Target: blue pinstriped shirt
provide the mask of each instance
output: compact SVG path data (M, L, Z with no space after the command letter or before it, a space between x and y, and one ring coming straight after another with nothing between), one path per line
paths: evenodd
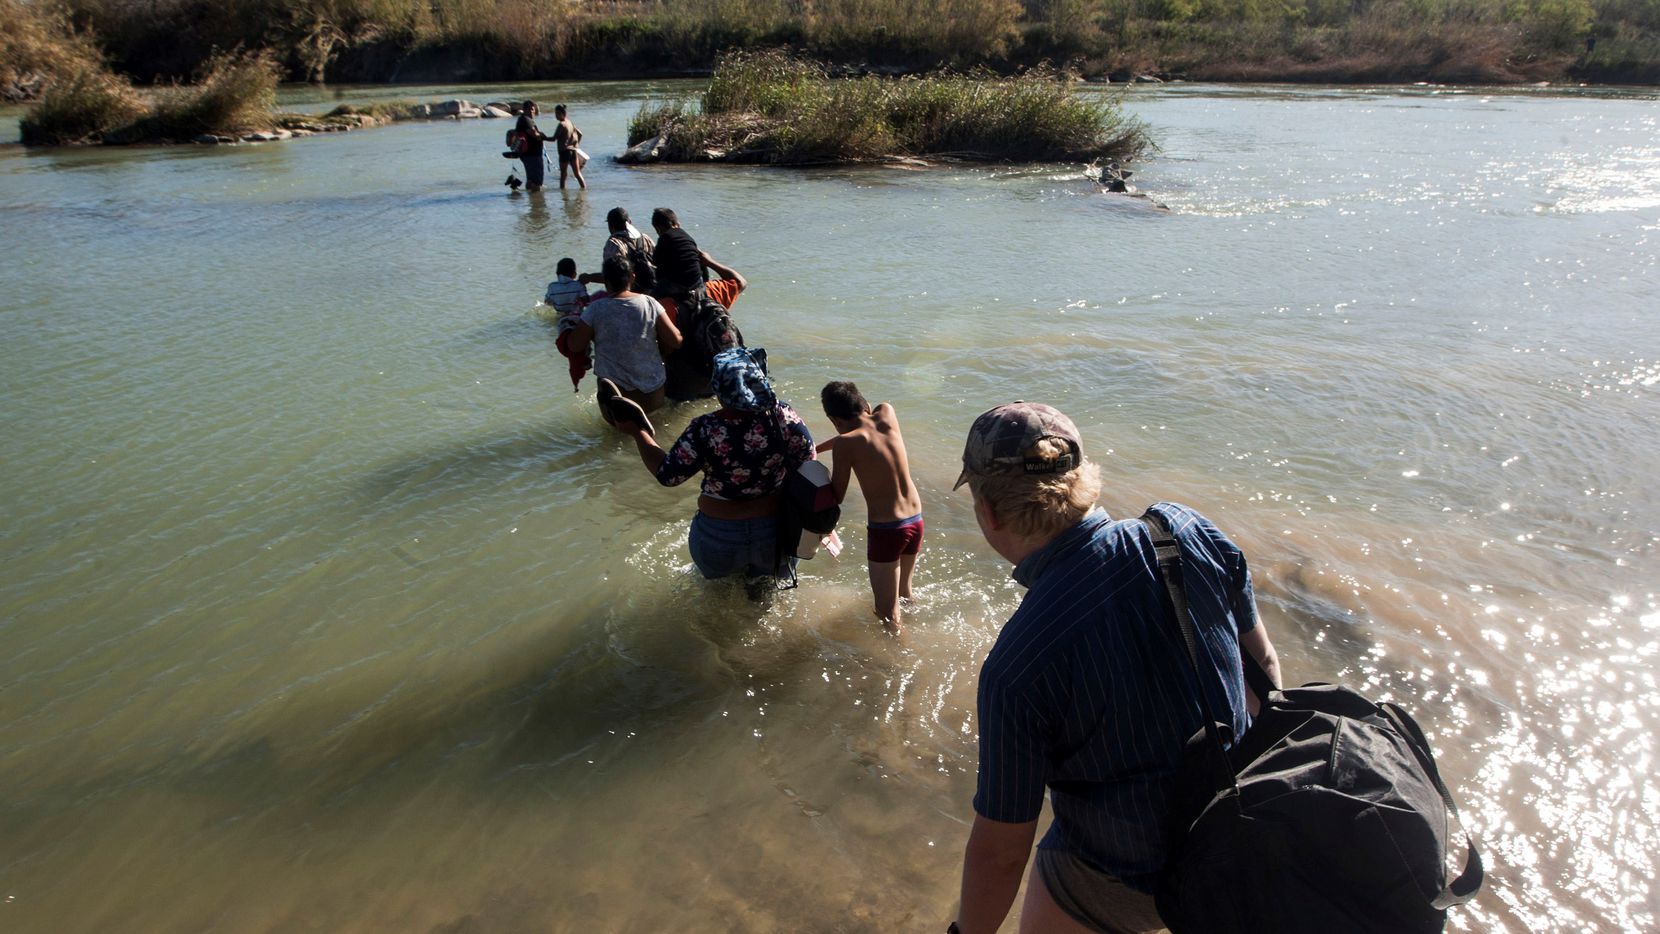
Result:
M1258 624L1249 573L1242 552L1206 519L1184 505L1155 504L1182 546L1185 590L1202 647L1203 679L1195 677L1173 622L1169 598L1159 577L1150 534L1139 520L1113 521L1099 508L1015 567L1014 576L1029 592L1005 625L981 670L978 691L980 761L974 810L988 819L1016 823L1037 820L1047 786L1056 819L1039 846L1071 851L1136 888L1147 888L1164 862L1168 783L1186 740L1203 725L1198 696L1200 681L1219 717L1231 714L1236 737L1248 726L1238 638Z

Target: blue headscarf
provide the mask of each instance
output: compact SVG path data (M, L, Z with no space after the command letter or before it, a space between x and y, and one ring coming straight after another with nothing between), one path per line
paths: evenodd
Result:
M766 367L766 353L764 349L737 347L722 351L714 356L711 387L722 405L731 410L753 413L770 412L778 406L778 400L770 385Z

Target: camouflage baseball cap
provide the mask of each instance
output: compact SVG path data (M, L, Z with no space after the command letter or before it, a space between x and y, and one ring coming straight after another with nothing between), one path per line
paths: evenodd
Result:
M971 476L1024 475L1070 472L1082 463L1081 440L1076 427L1066 415L1048 405L1018 401L991 408L977 417L970 430L963 454L963 470L953 489L960 488ZM1043 459L1033 456L1037 443L1045 439L1065 441L1071 452L1058 458Z

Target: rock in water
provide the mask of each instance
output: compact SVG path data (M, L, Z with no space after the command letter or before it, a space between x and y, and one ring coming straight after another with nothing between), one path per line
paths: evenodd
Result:
M625 164L646 164L659 161L662 157L662 152L665 142L663 136L657 136L642 141L628 149L618 157L618 161Z
M453 99L430 105L428 116L433 118L448 117L476 116L479 108L471 102L459 99Z

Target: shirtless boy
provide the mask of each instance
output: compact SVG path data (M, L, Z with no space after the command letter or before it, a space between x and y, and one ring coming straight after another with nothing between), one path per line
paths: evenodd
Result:
M910 599L912 577L924 529L919 494L909 472L907 456L894 408L885 402L873 409L852 382L839 381L826 384L821 393L822 407L839 434L818 445L817 451L833 453L832 485L838 504L845 498L850 478L856 475L867 504L869 537L867 555L877 617L890 632L901 632L900 598Z

